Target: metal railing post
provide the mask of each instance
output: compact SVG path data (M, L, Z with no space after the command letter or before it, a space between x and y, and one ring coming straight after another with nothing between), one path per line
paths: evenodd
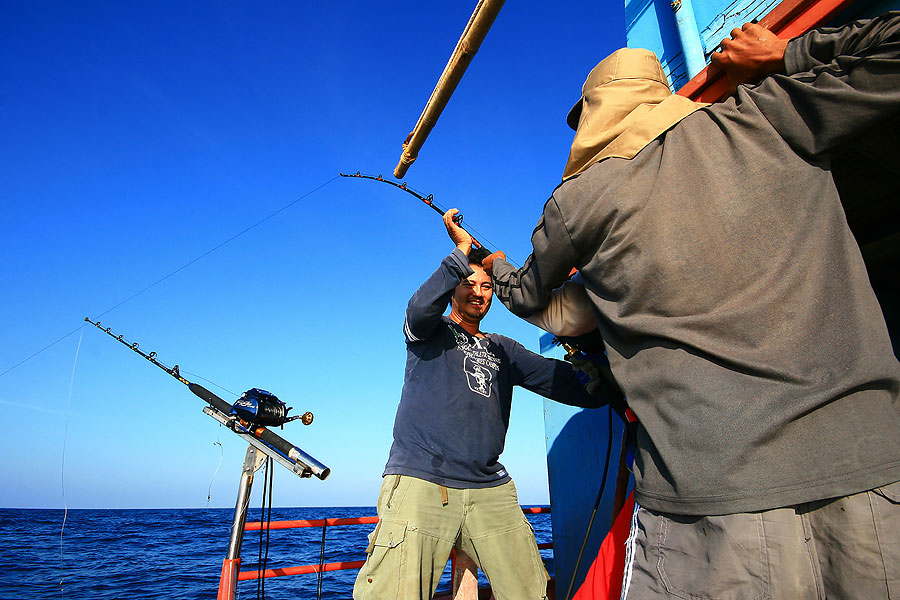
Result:
M242 541L250 499L253 477L254 472L262 466L266 459L266 455L259 451L251 444L246 453L243 465L227 554L223 564L218 591L217 600L234 600L241 560L240 555Z
M689 79L694 77L706 67L706 61L702 43L691 0L674 0L671 5L675 18L676 27L682 48Z

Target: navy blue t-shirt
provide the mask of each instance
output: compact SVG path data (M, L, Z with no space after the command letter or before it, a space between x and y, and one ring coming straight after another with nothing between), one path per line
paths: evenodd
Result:
M407 345L407 358L403 390L394 425L394 440L384 474L404 474L454 488L476 488L496 486L509 481L509 475L498 459L503 450L509 422L513 386L519 385L543 396L574 406L595 407L605 404L599 397L590 396L579 382L571 365L530 352L514 340L497 334L489 334L483 338L475 337L443 314L457 285L473 273L466 256L459 249L454 251L412 297L407 308L404 329Z

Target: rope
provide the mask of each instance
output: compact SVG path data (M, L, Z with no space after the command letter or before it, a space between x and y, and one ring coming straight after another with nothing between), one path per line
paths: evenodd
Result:
M260 518L261 526L259 532L257 570L258 568L257 583L257 600L262 600L264 592L264 576L262 566L263 540L265 525L265 512L266 492L268 473L268 459L267 457L264 472L264 479L260 513Z
M99 314L96 318L100 318L118 308L202 259L272 218L333 182L340 175L337 175L307 192L241 231L183 265ZM79 331L81 326L72 330L0 373L0 378L26 362L34 358L73 334Z
M270 540L270 529L272 505L272 498L274 474L274 462L272 458L267 457L264 467L264 477L261 512L260 519L261 523L258 552L257 600L265 600L265 571L267 566ZM266 515L267 507L267 493L268 495L268 515ZM265 529L265 540L263 540L263 532Z
M67 432L70 412L71 400L78 357L83 336L83 325L76 349L73 364L67 400L66 417L64 431L64 436L61 463L61 490L64 509L64 514L60 532L60 569L61 573L60 577L59 586L61 597L64 597L64 583L65 577L64 566L63 543L63 536L66 523L68 510L65 495L65 457L67 442Z
M265 517L266 507L266 493L268 486L268 464L271 459L267 457L264 466L264 478L262 492L260 514L260 522L261 526L259 530L257 566L257 600L264 600L264 576L263 557L264 535L264 530L267 529L268 524Z
M270 543L270 527L271 521L274 474L274 460L271 458L267 458L267 468L269 472L268 483L268 513L266 521L266 530L265 551L263 561L262 569L264 573L267 566ZM263 598L265 598L265 581L263 578Z
M325 553L325 546L327 525L323 525L322 530L322 536L320 549L319 564L317 575L317 591L316 600L321 600L322 594L322 589L324 577Z
M611 403L609 404L608 423L608 443L605 464L600 487L580 549L576 559L575 565L564 600L570 600L573 588L586 545L588 541L594 521L600 505L605 487L610 463L612 445L613 421L613 412Z

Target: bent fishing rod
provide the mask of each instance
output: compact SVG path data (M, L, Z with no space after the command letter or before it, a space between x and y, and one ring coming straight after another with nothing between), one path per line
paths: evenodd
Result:
M341 172L338 174L342 177L367 179L391 185L414 196L442 216L445 214L446 210L439 206L434 200L433 193L426 196L419 193L407 186L406 182L398 182L386 179L380 174L376 176L362 174L358 170L355 174L346 174ZM477 248L484 248L489 251L484 245L475 238L471 231L462 225L463 217L462 213L457 213L452 220L472 237L473 246Z
M300 415L287 416L292 409L270 392L257 388L248 389L235 403L230 404L201 385L189 381L181 375L179 366L168 367L157 359L157 352L146 353L140 349L138 342L127 342L122 335L117 335L108 327L103 327L100 321L95 322L86 316L85 320L146 359L188 387L191 392L210 405L202 411L227 427L246 441L302 478L307 478L314 475L322 481L330 475L330 469L304 451L270 430L265 426L282 426L286 423L299 419L305 426L313 422L313 415L310 411Z

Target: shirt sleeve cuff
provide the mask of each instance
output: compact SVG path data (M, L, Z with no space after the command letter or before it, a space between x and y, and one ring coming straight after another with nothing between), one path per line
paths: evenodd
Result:
M788 43L785 49L784 59L785 71L788 76L798 73L807 71L811 69L811 65L805 64L802 48L802 44L796 39L792 39Z
M498 280L505 281L510 273L516 271L517 269L504 259L499 257L494 260L492 271L493 271L493 279Z
M450 264L458 270L462 279L466 278L472 275L474 271L469 264L468 256L457 247L448 257Z

